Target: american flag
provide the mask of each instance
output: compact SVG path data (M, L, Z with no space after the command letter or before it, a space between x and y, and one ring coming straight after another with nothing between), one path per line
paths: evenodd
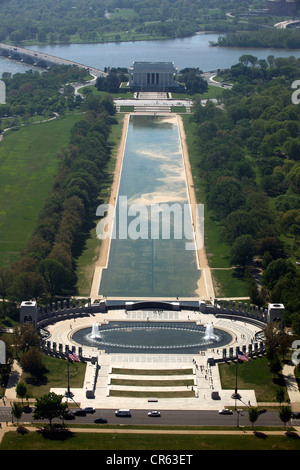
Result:
M68 354L68 360L72 362L74 361L79 362L80 362L80 360L76 354L74 353L76 352L71 352L69 349Z
M244 361L249 361L250 358L249 357L246 353L239 351L238 354L238 359Z

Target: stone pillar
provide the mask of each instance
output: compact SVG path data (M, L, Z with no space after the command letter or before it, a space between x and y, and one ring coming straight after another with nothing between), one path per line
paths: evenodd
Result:
M285 309L284 304L268 304L267 315L267 321L268 323L272 322L276 319L278 319L283 322Z
M35 328L37 326L38 318L38 312L37 303L34 301L24 301L21 303L20 312L20 324L24 323L29 322L27 323L32 323Z

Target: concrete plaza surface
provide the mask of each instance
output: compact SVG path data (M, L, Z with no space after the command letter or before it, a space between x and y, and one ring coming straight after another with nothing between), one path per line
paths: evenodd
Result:
M223 348L201 351L197 354L151 354L147 353L139 354L107 353L92 347L83 346L83 357L97 357L99 368L94 394L94 398L86 398L86 392L91 381L91 376L94 372L94 366L88 364L83 387L79 389L70 388L74 395L73 400L83 407L89 406L106 409L118 408L143 409L147 408L201 410L215 410L234 405L235 401L232 397L234 390L222 390L218 365L208 366L208 357L221 358ZM139 310L135 311L113 310L105 314L101 313L86 317L67 320L50 325L47 328L50 333L50 340L59 343L78 346L72 339L73 332L85 328L92 328L93 323L107 323L111 321L149 321L153 325L155 321L166 322L193 322L204 325L212 322L214 327L231 333L232 341L226 347L241 347L250 344L255 334L259 331L259 327L243 321L234 321L192 311L166 311L160 312ZM159 387L155 386L147 387L119 386L110 384L112 378L157 380L162 379L166 380L167 376L153 375L153 370L161 371L165 369L191 369L192 373L188 375L169 376L169 381L177 378L193 380L193 385L177 387ZM154 403L147 398L119 397L110 397L110 391L115 389L145 391L153 392L182 391L193 391L192 396L187 398L158 398ZM152 370L149 376L146 371L144 376L113 374L113 368ZM257 406L254 390L242 390L240 404ZM54 388L50 390L56 393L65 395L67 384L65 388ZM217 400L212 398L212 391L218 391L220 396Z

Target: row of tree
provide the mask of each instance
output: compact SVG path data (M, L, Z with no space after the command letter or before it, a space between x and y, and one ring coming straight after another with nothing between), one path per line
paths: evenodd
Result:
M291 84L299 75L300 62L294 58L284 59L276 59L272 57L262 62L251 56L243 56L238 64L223 73L223 79L235 82L232 90L225 91L222 98L224 110L209 103L204 107L196 101L193 119L196 124L196 134L199 152L199 174L205 182L207 206L222 226L221 240L231 246L231 261L233 266L242 266L247 275L252 302L261 306L268 299L274 302L282 302L293 319L299 325L300 297L300 274L295 262L300 255L299 244L300 227L299 172L299 153L293 150L298 141L299 129L300 108L291 102L292 93ZM251 264L254 257L261 261L264 272L262 278L262 286L260 290L246 266Z
M224 0L216 5L213 0L166 0L160 1L146 0L142 3L138 0L119 1L105 0L101 2L77 0L75 5L68 0L25 0L21 2L17 0L2 0L1 5L0 32L0 41L4 42L8 40L14 43L23 41L34 40L41 42L69 42L73 37L79 38L83 41L100 41L105 33L141 33L151 35L155 37L181 37L193 34L201 29L224 31L231 30L235 31L247 28L258 29L258 23L242 21L239 25L226 17L226 12L239 13L241 9L246 12L253 3L248 0L241 3L236 0ZM257 2L263 8L263 0L258 0Z
M48 297L48 301L58 295L65 295L76 294L76 259L81 252L91 227L99 201L99 194L107 176L106 171L106 165L110 156L110 150L107 142L115 110L112 99L108 95L102 98L89 96L84 101L84 113L82 119L75 124L71 132L69 147L61 150L58 154L59 166L55 181L37 221L35 230L18 260L8 267L0 267L0 294L4 301L3 306L7 297L16 300L44 297ZM45 89L53 76L47 73L32 80L31 74L24 75L30 78L29 83L46 80ZM55 100L55 90L50 88L45 94L52 93ZM16 90L23 86L21 77L16 78L21 84Z
M264 28L264 29L252 31L241 31L228 33L219 37L217 41L211 43L212 46L225 47L240 47L259 48L300 49L300 33L299 29Z

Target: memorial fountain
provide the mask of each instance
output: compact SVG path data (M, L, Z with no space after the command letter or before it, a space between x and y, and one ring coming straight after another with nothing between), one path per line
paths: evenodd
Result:
M92 330L90 336L91 339L100 339L99 326L95 321L92 326Z
M177 323L171 322L116 322L112 321L104 324L93 323L91 327L78 330L72 335L72 339L76 342L86 346L96 347L109 353L117 352L132 353L179 353L192 354L214 347L220 347L230 342L232 337L229 333L219 329L214 329L213 324L209 322L206 326L190 322L181 322Z
M214 328L212 323L208 323L206 326L204 339L207 340L216 340L218 339L216 335L214 333Z

